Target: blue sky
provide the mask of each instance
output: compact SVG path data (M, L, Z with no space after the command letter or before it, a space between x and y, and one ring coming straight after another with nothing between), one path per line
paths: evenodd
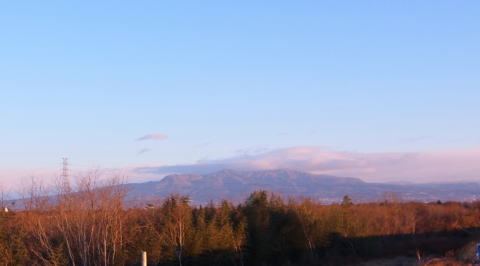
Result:
M331 150L368 153L405 152L478 148L480 144L480 62L480 3L475 1L243 1L234 3L227 1L136 1L84 1L75 3L63 1L11 1L2 4L0 11L0 130L0 170L45 168L56 169L60 167L61 157L68 156L73 167L86 168L98 166L110 168L141 165L176 165L255 154L298 146L322 146ZM146 134L163 134L169 138L137 141Z

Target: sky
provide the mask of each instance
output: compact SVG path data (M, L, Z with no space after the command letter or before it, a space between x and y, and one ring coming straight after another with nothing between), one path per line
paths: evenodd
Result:
M72 171L97 168L108 169L128 169L133 180L138 179L145 168L153 169L149 178L160 177L166 168L186 172L194 167L214 166L261 169L292 167L311 172L350 175L373 181L435 181L480 180L480 120L480 1L436 1L151 1L10 1L2 3L0 13L0 183L10 183L29 176L51 176L60 172L62 157L68 157ZM401 163L391 157L411 158Z

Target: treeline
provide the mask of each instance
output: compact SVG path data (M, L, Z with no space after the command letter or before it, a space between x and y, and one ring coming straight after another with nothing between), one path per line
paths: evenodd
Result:
M5 212L0 215L0 264L5 265L139 265L142 251L147 251L149 265L337 265L382 256L410 255L414 256L431 248L431 252L443 252L461 245L472 230L480 225L480 203L402 203L394 199L376 203L353 204L347 196L341 204L323 205L308 199L298 200L287 200L264 191L253 192L241 205L233 205L227 201L206 206L192 206L187 196L175 195L141 208L123 208L126 191L117 181L103 183L93 178L85 178L73 187L67 181L59 182L54 197L42 194L39 187L32 186L22 201L22 210ZM435 244L440 245L436 250L431 247Z

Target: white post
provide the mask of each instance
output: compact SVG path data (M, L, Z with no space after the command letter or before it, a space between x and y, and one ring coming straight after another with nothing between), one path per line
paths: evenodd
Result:
M142 264L140 265L144 266L147 266L147 253L146 251L142 251Z

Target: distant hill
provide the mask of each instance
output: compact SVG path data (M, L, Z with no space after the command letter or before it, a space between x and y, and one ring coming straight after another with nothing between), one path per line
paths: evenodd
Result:
M291 170L240 171L234 170L223 170L218 172L204 175L188 174L177 174L167 176L159 181L154 181L143 183L132 183L127 185L129 190L128 199L133 202L146 202L177 193L183 195L189 196L194 205L205 204L211 201L217 202L224 199L237 203L241 202L252 192L256 190L267 190L286 197L308 197L326 203L339 202L345 194L358 202L383 200L386 194L398 196L401 200L412 200L425 202L438 201L471 201L480 199L480 185L476 183L420 184L402 184L368 183L357 178L322 175L317 175Z

